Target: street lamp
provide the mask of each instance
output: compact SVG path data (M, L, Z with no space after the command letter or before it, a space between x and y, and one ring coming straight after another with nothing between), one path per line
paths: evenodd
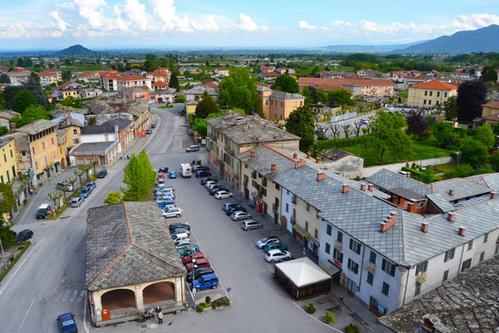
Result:
M1 238L0 236L0 247L2 258L2 264L5 264L5 259L4 261L5 255L4 250ZM4 222L2 224L2 228L10 226L7 224L9 223ZM3 265L2 266L3 268Z
M229 302L231 298L230 297L230 293L232 289L230 286L226 288L227 294L228 292L228 296Z
M195 265L196 261L197 260L193 258L192 261L192 288L193 286L192 290L193 294L196 294L196 288L194 287L195 273L194 274L195 269L197 266ZM192 259L192 255L191 253L191 257Z

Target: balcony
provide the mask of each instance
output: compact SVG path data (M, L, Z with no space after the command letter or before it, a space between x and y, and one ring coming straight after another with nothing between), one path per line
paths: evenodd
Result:
M342 242L336 241L335 240L335 244L334 246L337 251L342 251Z
M426 282L427 278L427 273L425 272L423 272L419 274L416 278L416 282L420 284L424 284L422 283Z
M375 273L376 268L375 264L369 261L366 261L364 264L365 269L369 272L373 274Z

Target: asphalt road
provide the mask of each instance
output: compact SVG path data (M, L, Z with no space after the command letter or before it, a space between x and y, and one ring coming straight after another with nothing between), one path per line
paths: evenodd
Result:
M86 213L88 208L101 205L107 192L118 190L121 186L122 170L126 162L122 160L108 169L108 177L97 181L97 188L80 208L67 210L58 221L42 222L33 219L34 211L40 202L45 201L40 190L39 196L19 219L16 229L31 228L35 233L32 246L0 286L0 332L57 332L55 317L62 312L72 312L76 315L80 331L105 332L146 332L148 327L157 332L328 332L329 328L306 314L293 303L291 298L272 279L273 268L263 260L263 253L255 248L254 242L265 234L278 232L269 224L261 231L244 232L221 211L221 202L209 196L196 178L169 180L177 189L177 205L184 209L184 220L193 225L193 234L219 275L224 287L231 286L232 307L199 314L191 312L165 316L165 326L157 327L152 321L145 327L133 322L122 324L116 327L92 328L88 323L88 314L84 312L85 284L85 245ZM185 147L191 144L191 139L186 135L185 118L178 116L179 106L173 110L153 109L153 113L159 118L154 134L135 143L132 149L136 152L144 146L156 167L165 166L179 171L180 163L195 160L206 160L206 152L185 153Z

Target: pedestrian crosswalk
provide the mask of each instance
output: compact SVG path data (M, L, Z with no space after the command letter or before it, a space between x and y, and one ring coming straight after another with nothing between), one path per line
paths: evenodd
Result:
M84 301L86 297L86 290L79 290L67 289L60 292L56 295L56 300L62 302L68 302L73 303L71 302L79 303Z

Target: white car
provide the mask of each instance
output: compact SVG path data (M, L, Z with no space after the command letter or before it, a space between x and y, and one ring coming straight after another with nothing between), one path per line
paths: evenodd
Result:
M265 260L270 263L277 262L278 262L291 259L292 257L291 253L288 251L278 250L280 249L275 249L273 250L267 251L264 256Z
M280 239L276 236L268 236L256 242L256 247L260 249L261 249L266 245L273 243L280 242Z
M171 207L173 208L168 208L164 210L162 215L166 218L176 217L180 217L182 215L183 211L181 208L177 207Z
M204 186L207 188L209 188L209 186L213 184L217 184L218 182L215 180L209 180L211 181L207 181Z
M231 216L230 216L233 221L239 221L251 219L251 215L245 212L241 211L235 211L237 212L233 212Z
M190 239L186 238L188 239L182 239L175 242L176 248L178 249L182 247L184 247L190 244Z
M217 192L216 192L214 196L217 199L226 199L231 197L234 195L230 192L225 190L221 190Z

